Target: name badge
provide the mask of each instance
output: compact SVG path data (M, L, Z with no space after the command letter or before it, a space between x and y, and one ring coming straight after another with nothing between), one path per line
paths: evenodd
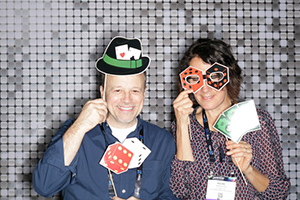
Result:
M235 195L236 181L236 177L229 177L215 176L213 177L209 177L208 180L207 191L206 196L206 200L234 200Z

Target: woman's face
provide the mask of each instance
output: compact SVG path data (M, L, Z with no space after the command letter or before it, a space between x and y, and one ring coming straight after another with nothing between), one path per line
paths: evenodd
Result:
M208 86L207 85L206 81L204 81L204 86L194 94L196 100L201 107L207 111L213 111L222 112L226 109L231 105L231 100L228 95L227 92L227 87L225 86L222 90L218 91ZM207 63L206 63L199 57L195 57L190 61L189 65L199 69L203 71L206 71L211 65Z

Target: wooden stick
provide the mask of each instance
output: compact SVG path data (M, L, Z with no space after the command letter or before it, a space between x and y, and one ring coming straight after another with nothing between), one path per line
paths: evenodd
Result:
M112 184L114 191L116 198L117 196L117 195L114 183L111 172L111 170L107 170L109 171L109 175L112 182Z
M190 117L188 115L188 128L190 139L191 140L192 140L192 136L190 124Z
M237 162L238 168L239 170L246 185L248 185L243 173L241 170L241 169L238 162L236 158L235 157L236 164Z
M248 185L243 173L236 158L235 159L235 160L237 164L239 170L246 185ZM227 142L228 140L228 138L226 137Z
M105 101L105 96L106 86L107 78L107 74L105 74L105 81L103 85L103 92L102 96L104 101Z

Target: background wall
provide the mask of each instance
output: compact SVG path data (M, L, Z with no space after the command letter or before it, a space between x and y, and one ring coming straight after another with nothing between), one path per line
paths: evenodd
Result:
M299 101L300 77L300 5L298 0L203 0L199 1L147 0L105 0L99 1L81 0L0 0L0 47L1 83L0 102L1 116L0 120L1 132L0 146L1 150L0 167L0 200L13 199L43 199L32 189L31 174L38 161L42 156L51 138L66 119L76 117L87 100L99 97L99 76L94 67L95 62L103 53L106 46L114 36L137 37L142 41L144 53L153 59L148 74L148 89L142 117L168 130L173 119L172 102L177 94L175 88L176 68L184 50L198 37L216 37L230 43L243 71L244 82L241 96L245 99L254 99L257 106L269 111L276 123L282 142L285 169L292 183L289 199L300 199L300 129L299 125L300 111ZM52 198L59 199L60 193Z

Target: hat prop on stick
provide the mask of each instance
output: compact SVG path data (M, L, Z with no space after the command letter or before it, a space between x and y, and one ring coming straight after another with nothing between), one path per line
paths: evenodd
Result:
M103 56L97 60L95 66L98 71L107 75L115 75L120 76L133 75L140 74L147 70L150 65L150 57L142 55L142 50L141 41L136 38L129 39L124 37L116 36L110 42L105 51ZM103 85L103 98L105 101L106 78L105 76L105 82Z
M122 76L139 74L144 72L148 68L150 64L150 57L142 55L142 49L140 40L136 38L130 39L118 36L112 39L107 47L103 56L96 61L96 69L101 72L105 74Z
M146 71L150 65L150 57L142 55L142 50L141 41L136 38L129 39L124 37L117 36L112 39L106 49L103 56L97 60L95 66L98 71L105 74L105 81L103 84L103 92L102 97L105 101L105 95L107 75L124 76L133 75L137 75L142 73ZM140 141L136 141L137 144L135 146L117 143L109 145L99 164L105 166L108 170L115 194L116 197L117 195L116 191L111 173L112 171L118 174L124 172L133 165L136 167L141 165L142 161L136 161L135 156L138 155L142 155L144 160L148 156L151 151L142 143ZM130 161L134 158L134 162ZM133 138L129 140L135 140Z

